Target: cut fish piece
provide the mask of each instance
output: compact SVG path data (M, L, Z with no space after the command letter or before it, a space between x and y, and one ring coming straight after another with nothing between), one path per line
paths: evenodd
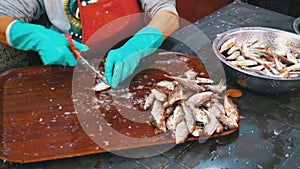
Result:
M93 88L92 86L92 90L97 91L104 91L110 88L110 86L103 82L99 82L101 83L97 83Z

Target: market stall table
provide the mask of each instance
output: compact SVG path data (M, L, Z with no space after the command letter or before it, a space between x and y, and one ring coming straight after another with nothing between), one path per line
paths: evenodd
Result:
M238 107L243 118L238 131L227 136L207 140L203 143L192 141L175 147L168 151L152 157L144 158L128 158L108 153L103 153L85 156L36 163L24 164L19 164L1 163L1 168L18 168L22 169L27 168L43 168L47 169L54 168L74 169L99 168L209 168L300 168L300 163L297 156L300 154L300 148L298 143L300 143L300 92L297 91L277 96L265 95L249 92L238 86L234 83L228 81L228 88L235 88L242 91L243 96L234 100ZM238 2L234 2L193 24L207 36L209 43L202 42L198 35L195 35L194 27L189 26L181 29L174 34L175 39L169 38L163 46L166 50L183 52L184 53L195 53L203 62L210 74L216 78L220 78L216 72L220 72L221 68L217 62L216 65L206 65L205 63L210 63L209 58L204 56L214 57L211 47L211 43L218 34L233 28L245 26L262 26L280 29L292 32L292 23L294 18L250 5Z

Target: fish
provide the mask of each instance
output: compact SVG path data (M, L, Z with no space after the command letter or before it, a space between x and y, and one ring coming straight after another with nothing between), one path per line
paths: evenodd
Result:
M291 66L287 67L286 66L286 70L290 72L291 71L299 71L300 69L300 63L298 63Z
M228 50L227 55L230 55L234 53L235 52L240 50L240 46L236 44L234 45Z
M157 126L158 130L162 132L166 132L165 118L166 118L165 110L161 102L157 100L155 100L152 108L151 113L156 123L156 128Z
M274 57L268 54L261 52L260 55L262 59L265 58L266 60L274 63Z
M158 81L157 86L164 87L171 91L174 90L176 83L174 81L170 81L164 80L159 82Z
M278 57L278 55L273 55L276 69L280 71L281 70L282 70L284 66L283 65L279 60Z
M271 74L274 74L269 76L271 76L280 74L279 73L279 69L274 68L268 65L264 65L265 68L268 69Z
M224 126L220 123L221 122L217 120L216 124L217 122L217 126L215 132L216 133L220 133L224 132L225 128L224 130Z
M237 67L250 66L254 66L258 65L258 62L254 60L247 59L245 60L240 60L230 61L231 64L237 66Z
M247 60L246 59L243 55L241 55L237 57L236 60L237 61Z
M155 99L154 95L151 91L148 96L145 98L144 109L144 110L148 110L153 103Z
M198 83L203 84L213 84L214 82L212 79L208 78L196 77L196 80L198 80Z
M225 126L230 129L237 129L239 125L238 124L237 122L225 115L220 117L220 122Z
M238 58L241 54L240 51L236 51L234 52L227 57L224 58L227 60L234 60Z
M273 73L268 69L264 69L258 73L260 73L260 74L271 77L275 77Z
M291 78L295 78L300 77L300 72L295 72L291 71L293 72L288 72L289 74L290 79Z
M154 132L157 136L157 134L165 133L167 130L166 123L164 120L162 123L158 124L157 125L155 121L154 124L154 126L157 126L154 128Z
M175 122L175 134L174 132L175 140L176 144L181 144L185 142L185 141L188 137L189 133L187 125L184 119L184 114L181 106L179 105L175 107L174 113L173 122Z
M174 115L175 114L173 114L168 117L170 118L167 118L166 125L167 129L171 131L173 135L174 134L175 134L176 125L176 121Z
M238 114L240 114L237 107L233 102L231 98L228 97L230 96L225 95L224 98L224 108L225 112L228 117L236 122L239 122L240 119L240 115Z
M268 47L268 44L265 42L260 41L257 39L253 42L255 43L253 43L249 46L248 47L252 49L264 49Z
M249 48L248 47L244 42L242 42L240 51L242 55L246 58L251 59L255 58L259 58L259 55L254 51L256 50L252 50Z
M280 71L278 76L277 77L287 78L291 77L291 73L293 72L289 72L289 71L285 69L281 71Z
M190 134L191 133L194 131L194 130L196 126L196 121L195 117L193 113L187 105L183 99L181 102L181 105L184 113L184 117Z
M210 100L213 94L213 92L209 91L204 91L206 92L197 93L191 96L187 101L189 103L194 105L195 106L199 106L203 105L206 101Z
M215 127L215 132L218 133L220 133L224 131L224 127L230 128L231 129L235 129L236 125L238 125L237 122L230 118L226 116L226 112L224 107L220 102L218 99L214 98L211 101L211 106L207 109L208 110L204 109L204 113L205 111L207 115L210 115L208 122L213 130ZM217 120L216 122L214 118L218 119ZM220 125L221 123L225 126ZM213 121L210 120L213 119ZM210 123L214 122L213 123L213 124Z
M225 127L232 129L236 129L236 127L238 127L236 116L234 116L235 112L229 112L230 114L230 118L227 113L229 111L231 111L231 108L236 108L234 104L229 100L226 101L226 107L221 104L218 100L214 99L212 101L212 105L210 108L209 112L215 115L215 116L219 121L217 122L221 122ZM220 124L218 124L217 130L225 130L220 127ZM226 96L224 96L228 98L230 97ZM229 109L228 107L229 105L230 107ZM215 132L219 133L217 131ZM226 110L227 107L227 111ZM239 118L238 116L237 118Z
M155 98L156 99L160 101L166 101L167 99L167 95L164 93L156 89L152 89L151 92Z
M247 67L245 66L241 67L241 68L251 72L258 73L264 69L266 67L263 65L257 65L259 66Z
M183 97L183 90L182 86L178 84L179 85L176 85L173 91L169 92L168 98L167 101L167 107L171 106L177 101L182 99ZM165 106L166 108L166 105Z
M295 54L290 50L289 50L286 55L287 59L295 64L299 63L298 62L296 54Z
M210 112L206 110L205 111L208 116L208 123L204 124L204 134L208 136L211 136L216 130L218 126L218 121L215 115L214 115Z
M191 89L192 90L197 91L195 92L200 92L205 90L204 87L203 87L197 84L200 82L197 80L192 80L187 78L183 78L179 77L171 76L165 74L165 76L172 79L177 81L182 84L182 85Z
M219 119L221 116L225 115L225 113L224 106L220 103L218 99L212 99L211 102L211 106L209 107L209 111L213 114Z
M225 81L222 79L221 79L218 85L205 85L203 86L207 89L205 90L209 90L217 94L221 94L226 88Z
M96 92L103 91L104 91L111 88L112 87L103 82L99 82L101 83L97 83L96 85L91 88L91 90L98 91Z
M227 50L234 46L236 43L236 37L233 37L229 39L224 42L221 46L219 52L222 53Z
M208 123L208 117L204 110L204 108L197 108L192 105L189 105L190 110L192 111L195 117L197 123L198 122L205 124Z
M184 120L184 114L181 106L179 105L177 105L174 110L174 113L173 111L175 125L181 121Z
M203 133L203 128L200 126L196 126L194 130L191 134L192 136L196 137L200 137Z
M185 142L185 141L188 137L189 132L188 129L186 122L184 120L180 121L176 126L175 133L175 140L176 144L181 144Z

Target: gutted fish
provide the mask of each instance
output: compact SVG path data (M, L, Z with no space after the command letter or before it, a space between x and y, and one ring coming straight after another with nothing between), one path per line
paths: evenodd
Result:
M196 77L196 78L198 81L198 83L203 84L212 84L215 82L211 79L207 78Z
M196 137L200 137L203 133L203 128L200 126L196 126L194 130L191 134L192 134L192 136Z
M237 106L233 103L232 99L228 98L230 97L226 95L224 97L224 106L226 114L228 117L236 122L238 122L240 118L239 112Z
M173 81L169 81L165 80L163 81L159 81L161 82L157 83L157 86L163 87L167 88L167 89L172 91L173 90L174 90L176 83Z
M152 89L151 92L153 94L154 98L160 101L166 101L167 99L167 95L164 93L156 89Z
M189 103L194 105L195 106L199 106L203 105L206 101L210 100L213 94L213 92L209 91L204 91L206 92L197 93L191 96L187 101Z
M148 110L153 103L155 99L154 94L151 92L145 99L144 110Z
M173 105L176 101L181 100L182 100L183 96L183 90L182 86L178 84L179 85L176 85L173 91L169 92L168 99L167 98L167 103L168 107Z
M167 77L175 80L182 84L182 85L191 89L195 91L200 92L205 90L203 86L198 85L199 81L197 80L190 80L192 79L178 77L165 75Z
M206 136L211 136L216 130L219 124L218 125L218 121L215 115L214 115L210 112L205 110L205 111L208 116L208 123L204 124L204 134L208 135Z
M110 86L103 82L99 82L101 83L97 83L94 87L93 85L92 90L97 91L104 91L110 88Z
M181 144L185 142L188 137L189 132L188 129L188 128L185 121L184 120L180 121L176 126L175 133L175 140L176 144Z
M221 45L220 49L220 53L222 53L227 50L228 50L236 44L236 37L232 37L234 38L231 38L226 41Z
M190 134L191 133L194 131L194 130L196 126L196 121L195 117L193 113L190 109L185 102L185 101L182 100L181 103L182 108L184 113L184 117Z
M166 132L165 120L166 116L164 107L163 106L160 101L156 100L155 100L152 108L151 113L153 117L154 118L156 123L156 127L162 132Z

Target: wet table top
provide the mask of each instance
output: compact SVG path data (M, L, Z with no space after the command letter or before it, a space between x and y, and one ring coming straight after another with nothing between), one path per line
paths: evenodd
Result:
M54 168L75 169L114 168L193 168L278 168L300 168L300 163L297 156L300 155L300 149L299 145L300 139L300 92L295 92L277 96L269 96L246 91L235 84L228 82L228 88L237 88L243 92L243 96L234 100L238 107L242 116L239 130L232 134L224 137L209 139L201 142L193 141L178 145L169 150L158 155L146 158L129 158L109 153L103 153L78 157L36 163L20 164L0 163L0 168L31 169L50 169ZM212 56L211 43L218 34L230 29L243 26L262 26L280 29L292 32L292 23L294 18L250 5L242 3L233 3L194 23L192 26L184 27L174 34L172 39L167 40L163 47L167 50L183 52L184 53L196 53L207 68L210 74L214 78L222 78L222 75L218 74L219 70L215 64L220 64L209 60L204 56ZM201 41L198 36L202 37Z

